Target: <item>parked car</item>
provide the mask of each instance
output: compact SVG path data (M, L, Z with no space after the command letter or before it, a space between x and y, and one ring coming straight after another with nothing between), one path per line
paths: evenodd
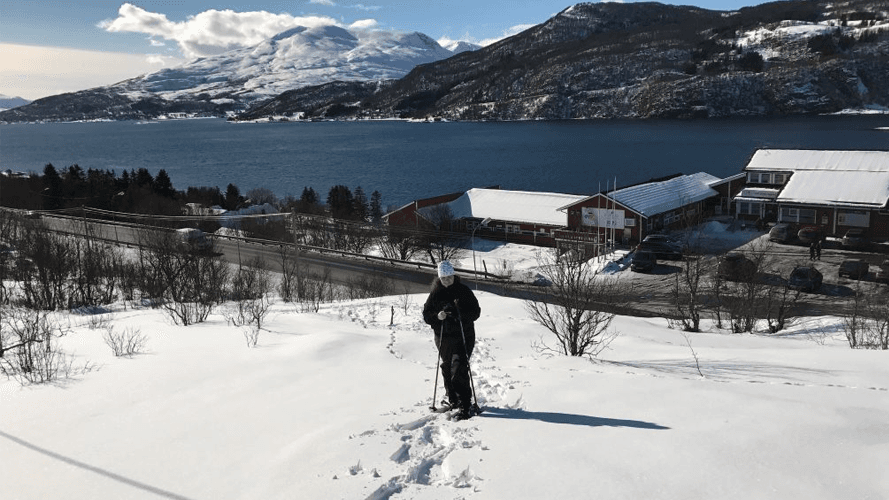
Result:
M846 260L841 263L838 272L839 277L846 276L852 279L860 280L868 275L869 271L869 265L867 262L860 260Z
M643 239L643 243L658 243L671 244L673 243L667 235L661 234L650 234Z
M681 248L672 242L661 238L662 235L650 235L637 246L637 250L649 251L655 254L658 259L671 260L681 260L683 253ZM649 239L654 236L658 236L657 238Z
M757 264L740 253L730 253L721 258L717 268L717 276L721 279L732 281L750 281L755 275L757 271Z
M869 242L865 236L865 233L863 229L849 229L842 239L842 247L849 249L864 249L868 246Z
M809 292L813 292L817 290L821 287L823 279L822 273L812 266L798 266L793 269L787 281L789 287L795 289Z
M779 223L770 229L769 234L769 240L781 243L788 243L794 240L796 236L793 225L786 223Z
M647 251L636 251L633 255L631 263L631 270L637 272L649 272L653 271L657 264L657 259L654 253Z
M804 227L798 231L797 236L800 242L806 245L819 241L823 240L824 236L820 228L816 227Z
M884 260L880 265L875 277L876 282L889 284L889 260Z

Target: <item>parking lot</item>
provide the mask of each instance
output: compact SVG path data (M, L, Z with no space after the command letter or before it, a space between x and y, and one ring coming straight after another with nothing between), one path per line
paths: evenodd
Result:
M726 252L740 252L751 257L758 252L765 252L764 265L757 275L757 279L765 283L781 285L795 266L812 265L823 274L823 283L817 291L803 293L799 300L807 315L835 314L849 304L856 293L885 295L889 301L889 284L875 282L874 279L881 263L889 258L889 244L874 245L866 251L845 250L838 239L828 238L824 241L820 260L810 261L809 246L801 244L785 244L769 241L768 234L764 233L743 244L731 248L723 247L704 254L700 257L708 270L703 287L709 287L712 283L719 257ZM659 260L655 269L649 273L639 273L628 270L621 272L621 278L632 282L640 301L659 309L670 309L670 293L683 266L683 261ZM863 279L857 280L839 276L840 263L847 260L861 260L869 263L869 272Z

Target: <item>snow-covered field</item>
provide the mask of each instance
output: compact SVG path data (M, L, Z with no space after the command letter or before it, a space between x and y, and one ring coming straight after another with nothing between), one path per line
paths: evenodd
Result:
M667 327L665 320L618 317L612 326L620 335L596 360L541 355L531 344L553 340L543 328L529 320L521 301L480 292L479 340L472 361L475 389L485 414L460 423L429 411L434 388L436 356L429 327L421 321L422 294L327 304L316 315L276 302L255 348L250 348L241 328L228 325L220 309L205 323L187 327L174 326L160 310L111 307L102 317L118 332L130 327L147 338L145 353L118 359L104 343L97 315L63 314L57 318L72 330L60 343L79 366L96 368L59 384L23 387L14 380L0 380L0 498L7 499L366 499L536 499L540 498L675 499L883 499L889 496L889 368L884 351L849 350L836 317L805 318L780 335L734 335L714 329L686 336ZM475 239L478 266L535 274L538 248ZM742 245L762 233L710 222L682 239L713 250ZM621 272L625 251L597 261L604 273ZM472 269L472 251L458 261L463 269Z
M661 320L620 317L612 325L621 334L597 360L542 356L531 347L546 332L528 319L521 302L482 292L478 345L472 360L475 388L486 413L462 423L426 410L432 400L436 356L429 328L419 319L424 294L325 305L318 314L297 312L292 305L277 303L255 348L248 348L242 331L214 313L206 323L188 327L172 326L160 310L117 308L105 315L116 329L135 328L148 338L146 353L129 358L115 358L85 314L61 316L73 328L62 344L80 366L90 361L99 368L56 385L23 387L11 380L0 381L0 497L7 499L387 499L537 499L541 498L674 499L881 499L889 497L889 368L885 352L848 349L835 317L807 318L781 336L735 335L713 331L684 337ZM695 366L692 348L700 360L701 378Z

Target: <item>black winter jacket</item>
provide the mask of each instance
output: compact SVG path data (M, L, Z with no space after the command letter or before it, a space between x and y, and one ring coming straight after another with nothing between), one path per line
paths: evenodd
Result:
M433 288L424 305L423 314L424 321L431 326L437 336L441 336L443 323L447 323L445 330L445 336L460 335L459 325L456 321L458 315L454 305L459 308L459 316L462 320L463 330L468 338L474 338L474 323L480 316L481 312L479 304L471 289L460 281L459 276L455 276L455 282L449 287L445 287L437 277L433 284ZM451 312L450 316L444 321L438 319L437 314L443 310Z

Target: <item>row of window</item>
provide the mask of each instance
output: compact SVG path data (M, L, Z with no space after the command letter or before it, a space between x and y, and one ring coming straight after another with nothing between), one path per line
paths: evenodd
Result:
M790 177L791 173L775 173L753 172L748 172L748 184L761 184L784 185Z

